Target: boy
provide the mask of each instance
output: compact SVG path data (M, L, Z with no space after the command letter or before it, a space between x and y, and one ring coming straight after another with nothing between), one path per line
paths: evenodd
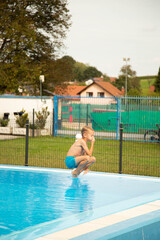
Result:
M66 166L71 169L76 168L76 169L72 171L72 176L75 178L77 178L79 174L80 174L83 170L85 175L88 171L88 167L92 165L96 161L95 157L92 156L95 139L94 137L94 133L95 133L93 129L87 126L86 126L82 128L81 132L82 138L78 140L72 145L67 154L67 156L65 160ZM89 141L91 142L91 146L90 149L88 148L87 143Z

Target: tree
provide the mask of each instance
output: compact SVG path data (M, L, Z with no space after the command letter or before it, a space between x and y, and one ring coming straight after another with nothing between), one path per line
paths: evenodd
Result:
M134 89L131 88L127 94L129 96L141 96L141 94L138 90L134 88Z
M155 86L155 90L156 92L160 92L160 68L159 66L158 76L157 74L156 80L154 86Z
M110 79L108 75L107 74L103 74L103 81L110 82Z
M48 63L45 74L46 78L46 80L44 84L44 87L51 90L58 84L58 85L66 81L66 82L71 81L74 79L74 73L73 71L74 59L73 62L71 58L63 57L62 58L55 60L49 60Z
M17 89L19 85L22 85L27 82L32 84L36 87L39 86L39 76L46 68L48 60L53 60L58 53L58 51L62 45L62 41L66 34L66 32L70 25L70 16L67 7L67 0L45 0L41 1L37 0L28 1L24 0L6 0L4 1L0 1L0 65L1 63L0 72L0 85L1 91Z
M75 62L74 67L74 71L73 69L74 73L74 79L80 82L84 81L84 72L87 68L89 66L85 64L80 62Z
M117 88L121 90L123 86L124 88L125 86L126 74L127 72L127 93L130 89L134 89L138 90L139 93L141 90L140 84L140 80L136 77L136 71L135 71L131 69L131 65L126 65L122 66L122 67L120 71L121 73L118 78L118 80L117 78L114 84Z
M101 73L98 69L97 71L97 68L90 66L88 67L87 68L84 72L84 80L85 80L96 77L101 77L102 75L102 71Z

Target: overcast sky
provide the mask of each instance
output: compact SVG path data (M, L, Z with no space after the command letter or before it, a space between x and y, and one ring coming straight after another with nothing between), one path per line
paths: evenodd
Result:
M77 61L86 63L97 68L101 71L109 76L116 77L120 74L120 69L124 63L123 58L130 58L130 64L133 70L137 71L137 76L148 75L157 75L160 64L160 0L68 0L68 7L72 16L72 25L65 41L66 48L63 55L70 55Z

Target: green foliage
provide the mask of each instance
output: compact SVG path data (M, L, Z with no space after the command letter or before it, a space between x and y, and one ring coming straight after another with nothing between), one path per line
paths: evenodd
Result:
M154 75L149 75L147 76L138 76L137 78L140 80L148 80L146 79L154 80L156 76Z
M110 78L105 74L103 74L103 81L110 82Z
M31 129L33 129L33 124L31 122L29 125L30 130ZM34 124L34 129L38 129L38 126Z
M80 82L85 81L83 80L88 80L88 79L96 77L100 77L102 76L102 72L99 71L96 67L90 66L87 64L86 64L79 62L75 62L75 63L73 67L74 79Z
M101 72L94 67L91 66L87 67L88 68L84 71L83 75L84 73L84 80L87 80L91 78L97 77L101 77L102 76L102 72Z
M28 119L28 113L25 113L25 110L23 109L20 111L24 113L20 116L21 115L17 116L16 117L16 123L20 126L18 127L24 128L26 124L26 120Z
M9 122L9 119L0 119L0 126L3 127L7 127Z
M75 80L79 82L84 82L84 80L88 80L88 79L96 77L99 77L103 74L96 68L83 63L75 61L72 57L68 56L65 56L60 59L50 61L48 65L48 69L46 73L48 76L47 78L51 84L52 85L58 85L61 83ZM108 80L106 75L104 75L106 80Z
M46 122L47 119L50 114L48 110L48 107L44 108L42 108L42 111L35 112L37 118L35 122L36 128L40 129L44 129Z
M80 82L84 81L84 72L87 68L89 66L85 64L80 62L76 62L73 67L74 77L74 79Z
M131 88L127 94L129 96L134 96L132 97L137 96L141 96L141 91L140 93L137 89L133 88L132 89Z
M140 84L142 90L142 94L140 95L145 96L155 96L155 92L150 92L150 86L154 85L155 79L154 75L153 77L144 79L144 77L141 81L140 79ZM139 77L137 78L141 79Z
M11 1L10 0L0 1L0 64L1 62L0 71L0 84L1 94L7 90L12 91L10 90L18 91L18 85L31 84L36 88L39 88L39 75L46 70L48 60L54 59L57 53L62 45L62 41L66 34L66 32L70 25L70 16L67 7L67 0L46 0L42 1L32 0L34 1L18 0Z
M156 92L160 92L160 66L159 68L158 75L157 75L155 83L155 90Z
M71 57L67 57L67 56L60 59L54 60L52 60L48 61L48 66L47 66L45 75L46 77L46 83L45 81L44 86L45 88L45 84L52 86L50 87L57 85L55 84L60 84L66 81L69 81L73 79L74 77L73 69L74 61ZM49 86L46 86L46 88L49 88Z
M112 83L120 90L121 90L123 86L125 89L126 74L127 76L127 92L131 89L136 89L140 92L141 92L140 79L136 77L136 71L135 71L131 69L131 65L127 65L122 66L122 67L120 71L121 73L118 78L119 79L116 79L115 83Z

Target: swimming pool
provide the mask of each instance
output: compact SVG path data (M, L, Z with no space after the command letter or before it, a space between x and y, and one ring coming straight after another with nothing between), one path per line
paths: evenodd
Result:
M86 175L82 175L77 179L73 179L70 170L51 169L7 166L0 166L0 239L31 240L50 233L62 230L63 229L99 218L107 215L112 214L153 201L160 199L160 179L158 178L131 176L114 174L98 173L91 172Z

